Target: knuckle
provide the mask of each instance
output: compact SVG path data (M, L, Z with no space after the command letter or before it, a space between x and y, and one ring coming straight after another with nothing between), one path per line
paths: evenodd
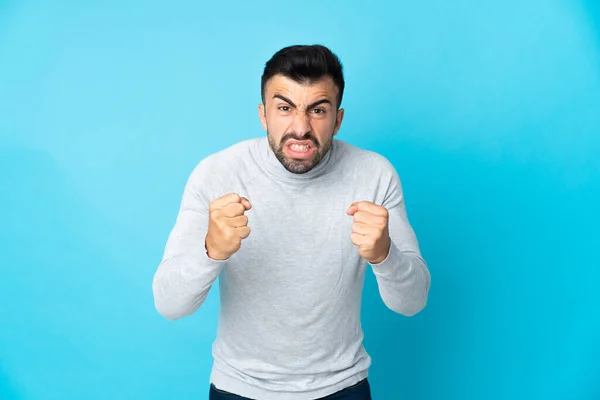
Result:
M250 232L249 228L246 227L240 230L240 242L243 239L247 238L249 236Z
M215 215L215 216L213 219L214 224L221 230L226 227L224 220L219 215Z
M228 242L232 242L235 238L233 233L231 229L225 229L223 233L223 235L224 239Z
M224 202L228 203L239 202L240 200L239 195L233 192L231 192L222 197L224 201Z

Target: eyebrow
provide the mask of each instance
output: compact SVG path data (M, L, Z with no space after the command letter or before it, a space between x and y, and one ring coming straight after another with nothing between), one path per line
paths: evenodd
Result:
M322 99L315 102L314 102L307 106L307 109L311 109L321 104L327 103L328 104L332 105L331 101L327 99ZM272 98L277 98L286 102L292 106L297 107L292 101L284 96L279 94L275 94Z

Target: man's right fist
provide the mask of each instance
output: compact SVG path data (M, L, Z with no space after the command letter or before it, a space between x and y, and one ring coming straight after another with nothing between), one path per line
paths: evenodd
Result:
M230 193L212 201L209 206L209 219L208 232L205 239L205 246L209 257L216 260L225 260L238 251L241 246L241 241L249 236L251 229L247 226L248 218L243 214L252 207L250 202L245 198L234 193Z

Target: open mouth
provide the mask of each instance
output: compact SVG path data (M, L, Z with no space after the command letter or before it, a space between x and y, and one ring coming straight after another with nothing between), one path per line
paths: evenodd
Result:
M299 142L297 141L292 141L291 143L287 144L286 148L289 155L294 158L303 159L311 157L314 151L314 146L312 142L306 141Z

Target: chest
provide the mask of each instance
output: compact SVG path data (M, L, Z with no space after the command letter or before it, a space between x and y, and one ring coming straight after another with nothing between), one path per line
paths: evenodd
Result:
M234 191L248 198L252 205L252 209L246 212L251 233L242 243L241 248L232 257L227 269L228 278L233 281L241 281L253 280L282 282L286 281L301 282L310 282L314 285L320 284L314 280L326 281L339 278L342 274L356 274L363 264L356 247L351 241L353 218L345 213L352 202L362 200L377 201L374 188L349 185L345 182L336 181L309 183L302 185L280 185L271 181L255 182L251 185L239 179L223 192Z

